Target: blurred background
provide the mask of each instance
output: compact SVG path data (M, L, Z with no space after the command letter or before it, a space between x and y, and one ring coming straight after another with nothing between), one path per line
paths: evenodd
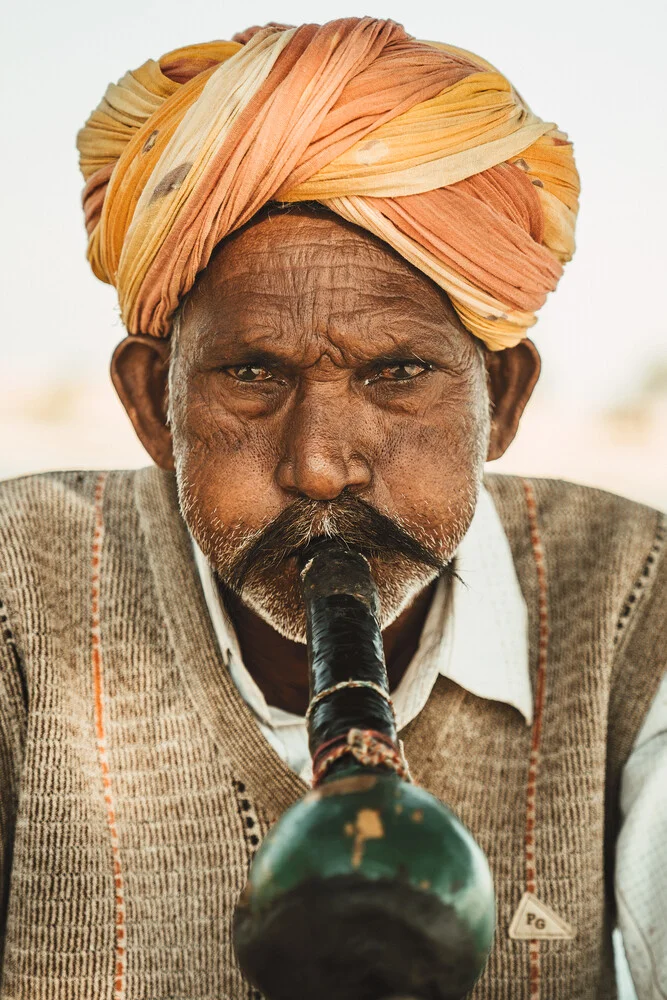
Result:
M0 478L56 467L129 467L147 461L116 398L107 375L110 352L123 335L113 289L95 280L87 265L74 136L111 81L145 61L186 43L227 37L249 25L274 20L292 23L365 13L397 19L416 37L442 39L481 53L509 77L541 117L555 122L573 138L583 186L576 256L542 312L533 336L543 356L543 375L515 443L496 469L567 478L602 487L667 508L667 323L661 290L665 288L667 209L663 174L667 146L664 109L663 45L667 15L658 0L638 0L630 6L617 0L563 0L555 7L526 0L431 3L409 0L340 0L250 0L242 6L203 0L116 0L112 8L79 0L26 2L8 8L3 61L3 133L10 143L1 163L3 320L1 325L0 416L4 430L0 452Z
M425 3L418 0L350 0L248 0L243 5L202 0L116 0L112 6L75 0L54 4L25 0L6 9L2 73L5 153L1 160L2 300L0 387L0 478L53 468L133 467L148 461L115 397L107 373L111 351L123 335L113 290L94 279L86 264L75 134L110 83L145 60L187 43L226 37L254 23L321 21L347 15L369 14L399 20L416 37L440 39L481 53L508 76L542 118L555 122L573 138L583 186L576 256L543 311L533 335L543 357L543 377L515 442L496 470L567 478L609 489L656 506L667 507L667 322L663 301L666 266L667 201L664 196L664 164L667 151L664 106L664 44L667 8L657 1L561 0L556 6L527 0Z

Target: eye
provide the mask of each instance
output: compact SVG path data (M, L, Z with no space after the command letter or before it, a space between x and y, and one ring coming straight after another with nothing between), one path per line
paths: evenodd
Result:
M365 380L367 384L381 380L388 381L407 381L415 378L424 373L432 370L432 366L426 363L410 361L405 361L385 366L377 371L375 375Z
M274 378L269 370L261 366L246 364L242 365L231 366L224 369L225 372L238 381L247 383L264 382Z

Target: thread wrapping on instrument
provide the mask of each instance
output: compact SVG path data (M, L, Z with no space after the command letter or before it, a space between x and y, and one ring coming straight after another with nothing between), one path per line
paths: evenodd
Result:
M349 754L361 765L369 767L384 767L393 771L405 781L412 782L410 771L402 749L398 747L382 733L369 729L364 730L353 728L343 735L321 744L313 758L313 774L312 787L316 788L323 781L334 762Z
M373 681L358 679L351 679L336 683L313 696L306 711L305 720L307 724L314 709L321 701L341 690L348 688L368 688L374 691L382 697L389 706L395 719L395 715L392 701L390 695L386 692L382 686Z

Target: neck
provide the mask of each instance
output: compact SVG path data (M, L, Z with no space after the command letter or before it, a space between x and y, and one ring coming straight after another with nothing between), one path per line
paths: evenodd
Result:
M309 700L309 677L306 645L287 640L231 593L224 591L225 605L234 625L245 665L269 704L295 714L305 715ZM395 691L415 653L437 583L436 580L419 594L412 603L382 634L390 690Z

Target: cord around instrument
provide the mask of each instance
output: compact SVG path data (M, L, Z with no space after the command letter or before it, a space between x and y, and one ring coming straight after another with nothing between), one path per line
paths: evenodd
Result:
M364 766L371 767L383 767L393 771L405 781L413 781L399 740L399 748L383 734L373 730L350 729L347 733L321 745L313 758L313 776L312 785L315 789L323 781L333 764L347 754Z
M314 707L326 698L339 691L348 688L354 689L363 688L368 688L374 691L382 697L389 706L395 719L393 704L390 696L380 684L372 681L361 679L352 679L339 682L321 691L312 698L306 712L305 718L306 724L308 723Z

